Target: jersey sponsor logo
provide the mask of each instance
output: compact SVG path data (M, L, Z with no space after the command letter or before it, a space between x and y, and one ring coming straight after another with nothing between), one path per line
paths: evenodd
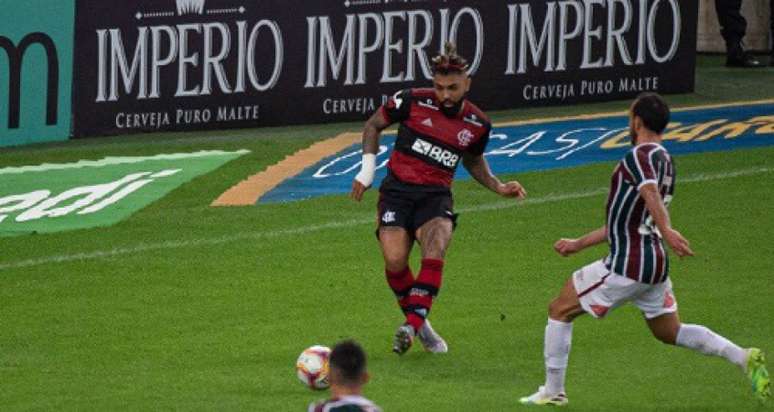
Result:
M423 125L431 128L433 127L433 123L431 119L432 118L428 118L422 122L420 123Z
M479 127L483 127L483 123L479 121L479 119L476 115L471 113L470 115L464 117L463 120L465 122L470 123L474 125Z
M428 99L423 100L419 100L417 103L419 106L427 108L438 111L439 107L433 104L433 100L428 98Z
M474 135L470 130L466 129L462 129L458 134L457 136L458 142L461 146L466 147L471 143L475 136Z
M456 168L460 158L457 154L419 138L417 138L411 148L414 152L431 159L439 163L448 168Z

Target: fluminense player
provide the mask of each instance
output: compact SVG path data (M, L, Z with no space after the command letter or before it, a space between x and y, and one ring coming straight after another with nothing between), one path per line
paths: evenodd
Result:
M381 408L363 396L363 388L369 379L366 354L362 347L353 340L346 340L334 345L329 360L330 374L329 374L331 397L326 400L310 404L307 412L381 412Z
M417 334L426 350L435 353L448 352L448 347L444 339L434 331L427 319L433 302L441 287L444 258L451 239L457 216L453 211L453 201L450 189L455 171L460 162L480 184L501 196L523 198L527 193L517 181L503 183L493 175L483 154L489 138L491 124L483 112L466 98L471 83L466 60L458 55L453 45L447 43L444 54L433 58L433 88L405 90L397 93L367 121L363 135L363 150L362 169L353 181L351 197L358 201L373 182L380 132L392 124L400 123L394 150L389 159L388 174L381 184L378 206L378 238L384 258L387 282L397 298L406 318L395 334L393 351L401 355L408 350ZM422 260L419 273L415 279L407 262L415 240L420 244Z
M658 94L648 93L639 96L630 107L630 129L633 147L618 164L613 173L606 209L606 225L577 239L560 239L553 247L563 257L607 241L610 255L578 270L566 283L556 299L551 302L544 340L546 380L536 393L520 399L521 404L544 405L564 405L569 403L564 386L572 335L573 319L585 313L600 319L619 305L631 302L641 310L648 326L655 337L664 343L684 347L709 355L723 357L746 373L755 396L763 400L770 397L770 383L762 351L756 348L743 348L703 326L680 321L669 275L669 263L664 241L680 257L693 255L688 241L671 226L667 206L673 198L676 176L673 160L662 144L662 133L669 121L670 111L664 100Z

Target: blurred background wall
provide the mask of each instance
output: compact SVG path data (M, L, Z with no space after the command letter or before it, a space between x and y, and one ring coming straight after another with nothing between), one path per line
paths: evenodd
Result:
M770 50L771 35L769 31L770 0L743 0L742 13L747 20L748 24L747 34L745 38L745 44L747 49L758 51L766 51ZM715 0L699 0L698 51L705 52L725 52L725 46L721 36L715 9Z

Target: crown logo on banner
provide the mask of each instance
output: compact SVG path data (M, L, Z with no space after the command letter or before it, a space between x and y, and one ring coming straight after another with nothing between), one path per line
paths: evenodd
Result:
M205 0L176 0L177 4L177 11L178 15L193 14L203 14L204 12Z

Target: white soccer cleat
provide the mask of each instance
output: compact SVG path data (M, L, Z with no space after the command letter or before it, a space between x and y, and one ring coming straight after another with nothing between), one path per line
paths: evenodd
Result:
M406 324L402 324L397 330L394 338L393 347L393 352L402 355L406 353L410 348L413 342L415 336L415 332L412 326Z
M552 395L545 393L543 386L540 386L537 392L527 397L520 398L519 402L524 405L534 405L543 406L547 405L554 406L564 406L568 404L568 397L563 393Z
M425 350L432 353L448 353L448 346L446 342L432 327L429 320L425 320L423 325L418 332L418 336Z

